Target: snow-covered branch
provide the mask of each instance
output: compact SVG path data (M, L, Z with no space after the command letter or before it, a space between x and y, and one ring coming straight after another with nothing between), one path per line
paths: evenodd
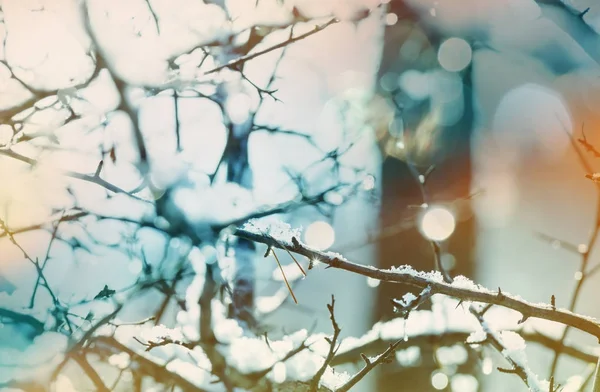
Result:
M600 321L593 318L577 314L564 309L555 308L549 304L528 302L515 295L505 293L500 290L491 290L480 286L463 277L455 279L453 283L445 283L440 273L432 272L424 272L416 271L407 265L387 270L360 264L347 260L341 255L331 252L324 252L313 249L301 243L297 238L280 236L276 240L271 236L259 231L254 230L248 225L235 231L236 236L277 248L284 249L304 256L311 260L325 264L330 267L344 270L382 281L396 283L400 283L423 289L429 286L433 294L441 294L467 301L498 305L520 312L523 316L523 320L532 317L556 322L567 325L588 333L600 339Z

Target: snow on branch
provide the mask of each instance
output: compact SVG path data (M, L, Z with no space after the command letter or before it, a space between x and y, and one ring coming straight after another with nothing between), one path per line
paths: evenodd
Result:
M600 321L594 318L577 314L567 310L556 308L549 304L529 302L517 296L497 290L491 290L477 285L465 278L457 279L452 283L445 283L440 272L425 272L417 271L406 265L386 270L360 264L347 260L341 255L331 252L324 252L313 249L302 243L291 233L280 233L276 239L259 230L253 229L249 224L234 231L234 235L249 240L269 246L281 249L287 249L292 252L306 257L310 260L316 260L331 267L344 270L378 280L387 282L407 284L422 289L429 287L433 294L442 294L465 301L478 302L502 306L520 312L524 319L531 317L557 322L583 331L600 339Z

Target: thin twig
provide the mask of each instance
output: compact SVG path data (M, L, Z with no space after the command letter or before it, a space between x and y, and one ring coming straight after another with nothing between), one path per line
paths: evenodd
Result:
M214 68L206 72L205 75L214 73L226 68L231 68L236 69L242 64L272 51L286 46L306 38L319 32L334 24L339 22L337 18L333 18L324 24L315 26L315 28L308 32L292 38L288 39L287 40L260 51L242 56L223 65Z
M149 203L151 202L143 199L130 192L126 191L119 187L103 179L96 173L93 175L89 175L66 170L62 172L65 176L91 183L98 185L112 192L127 195L137 200ZM36 160L17 153L11 150L4 150L0 149L0 154L23 162L33 167L39 164L37 160Z
M474 330L468 330L460 331L450 330L442 333L432 332L421 332L409 335L407 340L403 341L398 347L399 351L407 348L416 346L420 347L427 346L443 346L450 347L457 344L463 344ZM396 340L379 337L364 344L346 351L338 352L331 364L333 366L355 362L361 352L366 354L371 355L384 349ZM522 330L515 329L514 331L520 334L526 342L533 343L552 350L561 344L559 340L538 332L529 332ZM563 353L573 358L586 363L594 364L598 361L598 356L592 348L585 348L564 344Z
M327 368L333 360L336 354L339 347L337 343L341 330L335 318L334 308L335 304L335 298L332 294L331 304L327 305L334 333L331 339L327 338L327 340L330 346L329 351L322 366L317 372L312 379L310 385L310 392L315 392L318 390L321 379Z
M592 250L596 244L600 233L600 183L595 183L596 197L596 212L595 216L594 227L588 241L585 252L581 253L581 258L579 271L581 272L581 277L576 283L569 305L568 310L572 312L574 311L584 283L589 276L586 274ZM578 147L574 138L559 118L564 130L567 135L576 154L581 164L586 172L592 173L591 165ZM550 378L553 378L556 372L561 353L560 344L556 351L550 369ZM569 332L568 324L564 329L561 338L561 344L565 341ZM585 139L585 135L583 135L586 145L589 145ZM594 148L592 152L597 152ZM583 133L583 124L582 131Z
M397 348L401 343L404 339L401 339L390 345L387 350L378 356L373 360L362 354L363 361L365 362L365 366L356 374L342 386L336 389L336 392L346 392L355 385L371 371L377 366L384 363L391 362L393 359L393 355Z
M279 266L282 276L287 287L295 303L298 304L297 298L296 298L294 293L287 279L286 275L280 262L276 254L273 250L272 247L270 253L273 254L273 255L276 260L278 266Z
M158 381L165 383L172 383L180 387L183 391L200 392L205 392L207 391L195 385L180 375L176 373L168 371L166 367L151 360L139 354L133 350L119 342L113 337L98 336L92 342L92 348L97 347L107 348L113 353L127 353L130 357L132 362L139 366L139 371L153 378Z

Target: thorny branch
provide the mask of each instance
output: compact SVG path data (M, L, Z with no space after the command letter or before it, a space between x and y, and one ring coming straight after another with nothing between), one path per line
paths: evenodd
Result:
M243 64L249 61L265 54L284 47L313 35L325 29L330 26L339 22L337 18L333 18L321 25L316 25L315 28L303 34L296 36L262 50L242 56L229 62L228 63L214 68L206 72L205 75L211 74L227 68L234 69L238 69Z
M443 333L433 332L426 332L408 335L406 340L402 341L396 349L401 350L416 346L420 347L431 346L450 346L465 343L473 331L469 330L461 331L450 330ZM339 351L332 362L332 366L355 362L361 353L372 355L383 350L396 341L396 339L390 340L379 337L370 341L364 345L340 352ZM560 341L544 334L540 332L532 332L516 329L515 332L522 336L525 341L536 344L554 350L561 345ZM598 357L592 348L582 348L564 343L562 353L583 362L596 364Z
M403 340L399 340L389 346L386 350L375 358L369 358L363 354L362 358L365 363L364 367L356 374L342 386L336 389L336 392L347 392L371 371L380 364L392 362L394 353L402 341Z
M470 304L469 310L477 320L487 335L487 339L492 345L512 366L510 372L518 375L529 388L532 392L542 392L543 388L536 377L529 377L532 373L525 362L517 360L513 356L507 349L500 335L490 327L484 319L484 315L493 305L489 304L482 309L474 304ZM419 173L415 166L409 161L407 164L415 180L418 184L423 201L426 206L429 202L426 186L427 179L434 169L433 165L428 169L424 175ZM430 240L434 257L436 270L441 273L444 282L451 285L454 283L454 279L449 272L444 269L441 262L441 251L440 246L436 241ZM423 293L414 302L416 307L422 301ZM430 295L429 285L424 291L428 295ZM527 317L523 312L523 316L522 323ZM502 291L498 288L498 295L502 295ZM551 304L552 309L556 310L555 304Z
M584 284L590 276L595 272L594 268L588 271L588 267L593 248L596 246L598 238L600 234L600 182L594 182L596 194L596 211L593 229L583 252L578 252L581 256L579 270L582 276L577 281L568 307L569 311L574 311L581 293ZM553 379L557 370L561 352L569 332L569 325L563 331L560 341L561 344L557 347L550 369L550 379ZM576 142L572 135L563 125L563 127L580 162L586 172L591 173L592 171L590 163L578 147ZM582 138L577 140L585 149L586 151L591 153L597 158L597 151L587 140L583 131L583 123L582 126Z
M551 305L531 303L510 294L487 289L479 286L466 287L462 285L447 283L432 273L417 272L409 267L404 267L388 270L381 269L371 266L367 266L350 261L337 254L315 250L301 243L296 238L288 240L280 239L276 242L269 237L248 229L241 228L233 232L236 236L281 249L285 247L293 252L304 256L311 260L316 260L331 267L344 270L385 282L400 283L423 289L430 286L433 294L441 294L467 301L487 303L506 307L522 313L525 318L530 317L539 318L565 324L590 334L600 339L600 321L562 309L553 309Z
M204 390L198 387L184 377L174 372L169 371L163 366L147 358L126 346L113 337L105 337L101 336L96 338L91 342L90 347L92 349L106 350L113 354L124 353L128 354L133 362L138 365L142 373L166 384L171 384L179 386L182 390L187 391L204 392Z
M100 173L96 172L94 175L90 175L67 170L62 172L65 176L91 183L98 185L111 192L123 194L127 195L137 200L148 202L135 195L131 192L123 189L101 178ZM33 167L37 166L40 163L36 160L17 153L11 150L6 150L0 149L0 155L12 158L25 163Z

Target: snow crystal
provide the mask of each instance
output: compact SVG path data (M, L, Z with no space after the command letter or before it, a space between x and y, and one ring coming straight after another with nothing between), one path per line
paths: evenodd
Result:
M243 229L244 230L263 235L268 235L276 240L284 242L291 242L291 238L294 237L299 240L301 236L302 228L291 229L291 225L279 220L274 220L262 219L263 220L253 219L244 224Z

